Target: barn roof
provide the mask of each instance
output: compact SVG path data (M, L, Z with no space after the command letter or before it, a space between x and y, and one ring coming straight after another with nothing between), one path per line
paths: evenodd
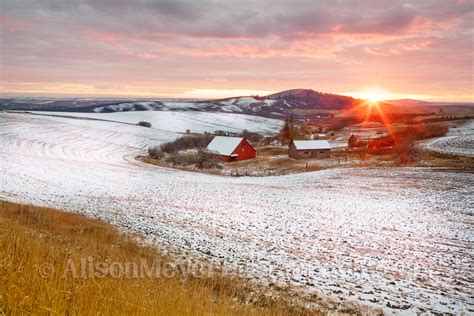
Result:
M208 150L211 151L219 153L221 155L230 156L232 153L241 142L244 138L242 137L233 137L215 136L213 140L209 144L207 147Z
M331 149L331 146L327 140L302 140L298 141L292 141L295 146L297 150L310 150L327 149Z

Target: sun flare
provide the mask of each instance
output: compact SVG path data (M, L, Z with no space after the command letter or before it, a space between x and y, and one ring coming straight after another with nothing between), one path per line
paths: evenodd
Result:
M356 93L353 93L352 95L359 98L364 99L370 102L371 103L377 103L384 100L389 99L390 94L383 90L377 87L370 87Z
M371 93L367 95L367 99L371 102L376 103L374 102L378 102L382 100L381 96L376 93Z

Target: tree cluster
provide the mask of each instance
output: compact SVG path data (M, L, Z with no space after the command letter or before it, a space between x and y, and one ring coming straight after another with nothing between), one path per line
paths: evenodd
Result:
M213 137L211 134L207 134L200 135L187 135L170 142L164 143L160 147L163 152L169 153L173 153L189 149L194 149L205 148L212 141Z
M218 157L208 152L203 149L199 149L197 152L187 153L181 153L177 152L169 155L165 158L165 162L174 166L194 166L198 169L218 169L223 168L219 162L220 161Z
M139 121L137 124L137 125L145 127L150 127L153 125L149 122L145 121Z

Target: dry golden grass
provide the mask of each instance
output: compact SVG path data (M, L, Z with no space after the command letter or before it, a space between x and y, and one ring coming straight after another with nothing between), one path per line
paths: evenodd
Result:
M465 169L474 170L474 158L470 157L461 156L438 153L426 151L418 151L415 156L416 162L413 163L414 166L427 167L451 168L454 169Z
M262 146L256 148L257 153L257 157L262 155L265 156L285 155L288 155L288 147L284 146Z
M265 315L314 314L316 313L289 306L284 301L256 300L249 305L243 302L250 289L243 281L224 276L213 276L206 278L191 278L184 280L180 277L162 278L149 277L139 278L114 278L109 276L89 278L73 278L71 273L65 274L68 262L74 262L74 267L79 267L81 258L91 258L103 262L137 262L142 259L152 262L158 260L165 262L171 259L159 255L155 249L141 245L131 236L122 234L111 225L98 220L50 209L16 204L0 201L0 314L44 314L169 315ZM40 271L45 264L50 266L54 272L51 277L42 278Z

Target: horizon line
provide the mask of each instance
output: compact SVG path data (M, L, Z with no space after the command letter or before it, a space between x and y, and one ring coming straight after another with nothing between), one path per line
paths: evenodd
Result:
M328 92L320 91L310 88L295 88L267 93L271 91L264 91L268 94L242 94L238 95L198 97L186 96L182 96L135 94L106 94L96 93L92 94L82 93L65 93L57 92L53 93L43 92L0 92L0 99L13 98L27 98L50 99L95 99L128 100L132 99L139 100L148 100L152 99L167 100L194 100L201 101L226 99L243 97L260 96L262 97L286 91L297 90L310 90L321 93L351 97L358 100L363 100L368 98L357 97L361 92L347 92L343 93L335 92ZM432 96L424 95L418 98L414 95L406 94L393 94L392 97L397 95L401 97L395 97L382 99L379 101L409 100L420 101L431 103L467 103L474 104L474 99L451 100L443 96ZM438 100L431 100L433 99L440 99Z

